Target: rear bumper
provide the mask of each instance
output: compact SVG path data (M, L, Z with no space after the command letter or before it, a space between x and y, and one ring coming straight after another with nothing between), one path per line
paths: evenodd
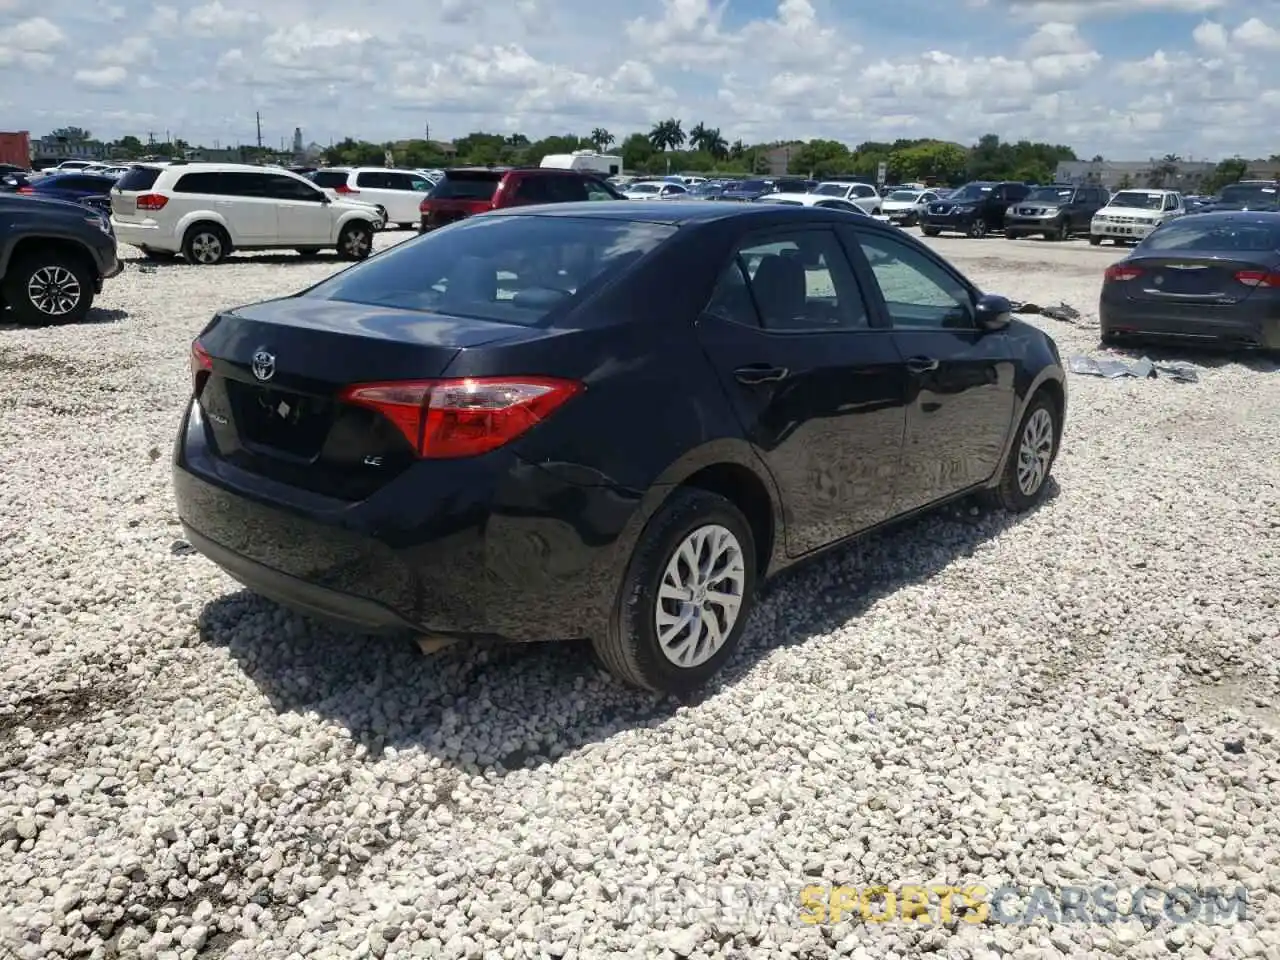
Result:
M1248 301L1238 307L1231 308L1137 302L1126 300L1116 302L1104 297L1099 310L1101 334L1106 335L1172 343L1252 347L1270 350L1280 350L1280 313L1266 313L1275 308L1270 305L1255 306L1250 312Z
M239 469L213 455L197 405L191 405L175 447L173 482L179 516L193 546L249 589L305 614L370 634L408 630L437 636L528 641L597 637L604 630L630 549L638 498L613 487L580 485L502 451L474 460L415 464L364 502L348 503L290 487Z
M164 230L157 224L143 224L120 220L112 216L112 225L117 240L135 246L173 252L180 252L180 243L176 236Z

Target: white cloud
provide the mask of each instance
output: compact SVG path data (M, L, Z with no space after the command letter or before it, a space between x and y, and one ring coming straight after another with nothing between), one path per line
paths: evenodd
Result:
M10 91L39 82L40 99L16 98L5 121L38 130L78 123L104 135L145 134L128 123L156 124L192 141L251 142L256 138L255 112L261 112L264 139L274 143L300 125L308 141L355 136L379 141L417 135L428 125L434 138L485 130L541 136L604 126L620 138L668 116L716 127L730 140L764 141L822 136L851 142L929 135L969 142L991 130L1006 138L1072 143L1083 155L1272 154L1278 147L1266 122L1280 97L1280 22L1269 16L1274 4L1245 5L1244 0L970 0L958 21L894 31L864 5L829 0L776 0L752 17L740 0L633 0L618 11L595 0L520 0L502 7L465 0L368 0L355 9L345 0L186 0L153 7L131 0L86 7L80 0L0 0L0 82ZM63 68L76 82L56 83L61 55L83 51Z
M1280 51L1280 30L1270 26L1258 18L1254 17L1244 22L1233 31L1232 36L1235 42L1246 47L1263 50Z
M128 78L128 72L123 66L116 65L93 69L85 69L77 70L73 75L73 81L82 86L97 90L107 90L122 87Z

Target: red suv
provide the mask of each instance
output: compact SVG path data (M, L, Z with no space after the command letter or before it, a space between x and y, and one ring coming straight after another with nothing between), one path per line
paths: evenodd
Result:
M533 167L529 168L465 168L449 169L420 205L422 231L427 231L484 211L522 205L588 201L627 200L624 196L602 179L582 171Z

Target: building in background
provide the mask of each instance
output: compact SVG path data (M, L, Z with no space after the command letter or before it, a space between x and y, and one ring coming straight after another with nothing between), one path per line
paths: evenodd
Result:
M46 167L68 159L77 159L95 161L108 159L110 155L108 145L99 141L75 141L49 134L40 138L31 145L29 161L35 167Z

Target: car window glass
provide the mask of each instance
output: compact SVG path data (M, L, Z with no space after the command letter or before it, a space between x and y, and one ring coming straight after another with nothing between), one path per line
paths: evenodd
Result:
M384 189L389 187L386 175L379 171L362 171L357 174L356 185L358 187L373 189Z
M318 191L311 185L299 179L278 175L266 175L265 180L266 196L274 199L312 201L318 201L320 196Z
M743 274L762 325L766 329L780 331L823 331L869 328L869 317L853 272L834 232L822 229L770 235L770 239L741 246L735 258Z
M1165 200L1163 208L1165 210L1172 210L1176 208L1178 199L1175 195L1165 196Z
M554 176L546 178L551 202L580 202L587 200L587 195L583 180L576 176Z
M523 177L518 183L514 196L515 200L528 203L544 203L551 202L551 195L547 177Z
M972 298L968 290L951 274L921 251L895 238L886 236L864 234L859 230L857 240L872 269L894 326L898 328L961 329L973 328Z
M722 273L715 287L705 312L718 318L750 326L761 326L761 322L749 289L747 276L744 271L741 258L735 256Z
M410 177L407 189L417 192L426 192L431 190L433 186L433 182L424 177Z
M605 201L615 199L614 195L598 181L587 179L584 184L588 200L593 201Z
M675 227L601 219L513 216L476 217L396 247L336 275L305 292L302 296L526 325L553 322L552 314L563 315L598 285L624 273L675 233Z

